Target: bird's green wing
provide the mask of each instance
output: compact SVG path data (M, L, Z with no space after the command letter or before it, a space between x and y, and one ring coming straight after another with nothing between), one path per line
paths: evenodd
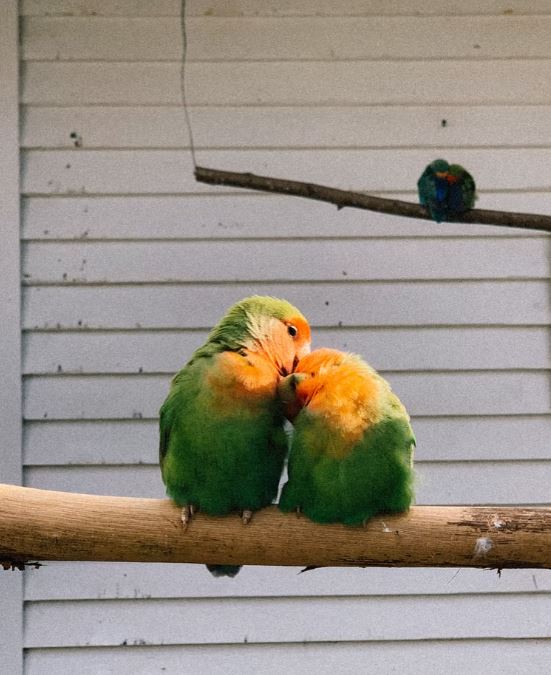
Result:
M465 176L462 185L463 196L463 200L464 204L467 209L473 209L476 198L476 188L474 180L471 175L467 172L465 172Z
M168 449L169 442L172 425L172 419L173 415L167 400L161 408L160 412L159 427L160 432L159 441L159 461L162 468Z

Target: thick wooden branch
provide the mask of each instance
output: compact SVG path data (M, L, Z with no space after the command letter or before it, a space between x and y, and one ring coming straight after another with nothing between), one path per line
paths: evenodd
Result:
M418 204L394 199L382 198L351 191L342 190L322 185L256 175L251 173L243 173L226 171L196 166L195 175L197 181L215 185L229 186L302 197L332 203L339 208L350 207L368 210L410 218L431 220L426 209ZM491 210L473 209L462 216L449 222L489 225L539 230L551 233L551 216L547 215L509 212Z
M518 567L551 568L551 508L471 507L418 506L403 515L376 517L364 528L314 524L304 517L281 513L273 506L255 514L250 524L244 525L237 515L216 518L198 514L185 531L180 518L180 510L168 500L144 499L65 493L0 484L0 562L22 566L25 562L44 560L172 562L307 566L415 566L513 568Z

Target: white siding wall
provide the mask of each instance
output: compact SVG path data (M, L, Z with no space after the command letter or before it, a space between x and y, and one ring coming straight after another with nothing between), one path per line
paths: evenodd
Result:
M18 104L18 25L17 1L7 0L0 4L0 277L0 370L2 374L0 388L0 482L20 484L22 479L22 409L20 304L21 298L19 250L20 246ZM23 631L23 577L17 572L3 572L0 567L0 667L15 675L21 675L23 667L22 649Z
M313 322L315 343L358 351L387 375L411 412L418 439L419 503L538 504L549 503L551 433L549 250L548 236L494 228L426 224L288 198L213 188L194 182L180 97L178 1L22 0L22 202L24 381L24 473L26 485L105 494L163 496L157 461L157 412L172 373L181 366L228 305L251 292L279 294L296 303ZM441 155L466 165L479 182L481 207L551 213L551 2L449 1L189 0L188 93L199 164L248 171L415 199L415 181L427 162ZM295 569L247 568L234 580L214 580L199 566L53 564L25 574L26 673L337 672L527 672L547 672L551 651L551 579L548 572L447 570L322 570L298 576Z

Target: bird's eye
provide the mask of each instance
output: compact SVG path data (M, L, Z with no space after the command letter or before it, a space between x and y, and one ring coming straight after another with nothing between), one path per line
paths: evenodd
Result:
M297 336L298 332L298 329L293 325L288 325L287 328L288 334L292 337L293 337Z

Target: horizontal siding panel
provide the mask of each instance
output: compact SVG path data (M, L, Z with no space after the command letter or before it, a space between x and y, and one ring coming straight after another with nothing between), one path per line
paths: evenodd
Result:
M121 675L174 675L190 671L199 675L278 675L282 672L327 675L338 673L363 673L368 663L371 672L388 672L389 664L398 672L404 672L410 675L436 675L448 671L450 664L461 664L462 672L477 672L481 670L488 675L519 675L529 665L531 675L547 675L551 656L551 640L530 640L497 639L493 640L477 640L386 642L315 643L311 644L190 646L81 648L73 650L59 649L32 649L26 651L25 666L27 675L42 675L46 672L53 672L57 675L95 675L99 672Z
M72 466L44 467L27 467L24 471L24 486L51 490L100 495L113 495L130 497L160 499L166 496L165 488L162 482L160 471L157 466L121 466L117 467L99 465L86 467Z
M541 371L508 372L504 371L464 373L394 373L390 378L392 386L412 415L434 416L453 415L547 414L551 412L549 373ZM112 419L155 418L161 405L168 392L169 376L125 376L28 376L24 382L24 415L26 419Z
M332 640L376 640L514 637L546 638L550 636L549 615L551 608L551 596L535 595L528 600L526 595L481 596L378 598L310 598L307 604L294 599L217 600L148 600L72 603L30 603L26 609L25 647L143 644L200 644L238 642L258 643L291 642L311 642Z
M529 662L531 675L546 675L551 654L551 641L539 640L510 640L459 640L450 642L430 641L355 643L258 645L159 647L80 648L75 650L51 649L34 649L26 651L25 664L27 675L41 675L45 672L54 672L58 675L96 675L100 672L128 675L178 674L184 672L211 675L279 675L283 669L287 672L316 673L331 675L336 672L357 673L364 672L365 663L374 671L386 672L390 663L400 672L406 672L410 675L435 675L446 671L452 663L460 663L465 672L476 672L479 668L489 675L519 675Z
M332 0L280 0L276 4L270 0L194 0L187 9L187 16L348 16L409 15L483 15L520 14L535 15L551 13L547 0L532 0L527 7L526 0L485 0L484 4L476 0L465 0L459 5L453 0L441 0L437 3L428 3L424 0L383 0L346 0L336 3ZM88 0L84 6L80 0L49 0L46 4L41 0L22 0L20 12L24 16L97 16L180 16L180 0L157 0L154 4L147 0Z
M462 58L482 60L488 58L550 58L551 52L548 36L551 30L551 17L503 15L499 17L470 16L462 17L323 17L315 16L284 18L242 17L188 17L187 27L189 38L189 60L243 61L373 59ZM180 23L172 17L138 18L87 17L51 17L29 18L22 22L22 59L63 61L82 60L153 61L180 60L181 51ZM446 35L446 40L434 40L435 35Z
M25 414L26 419L51 419L55 420L72 419L131 419L156 418L161 404L168 393L169 377L155 376L124 377L108 376L87 377L83 376L70 377L70 379L51 376L27 378L24 388L26 401Z
M416 462L416 503L438 505L486 504L507 505L530 504L549 504L549 483L551 479L551 461L529 461L480 462ZM25 486L36 488L80 493L148 498L161 498L166 495L158 466L98 466L29 466L24 471Z
M161 405L168 392L170 378L166 376L143 376L134 377L128 376L81 376L59 377L53 376L27 377L24 386L24 414L26 419L51 419L56 420L69 419L131 419L156 418Z
M489 461L550 459L548 439L551 435L551 416L530 415L526 416L509 416L441 418L427 418L413 417L412 421L417 440L416 461ZM30 421L25 424L24 443L24 465L53 466L67 464L87 465L104 464L116 465L139 464L156 464L158 460L158 422L151 420L100 421Z
M23 325L25 329L139 328L208 328L214 325L230 305L244 297L257 293L286 298L305 312L313 326L331 327L344 326L482 325L493 324L518 325L547 325L551 319L549 308L549 284L544 281L465 281L461 282L391 282L312 284L227 284L164 286L76 287L42 287L26 288L23 293Z
M23 240L103 239L108 240L139 239L185 239L288 238L382 237L513 236L547 236L535 231L496 227L454 224L438 224L417 219L408 219L356 209L337 210L334 206L311 200L289 198L257 193L240 193L229 196L218 193L206 196L126 196L104 197L68 196L27 197L22 200ZM551 211L551 193L483 194L484 205L489 208L543 213ZM410 192L401 198L416 199Z
M359 353L378 369L389 371L422 370L539 369L551 369L551 343L548 327L525 327L458 328L392 328L339 330L317 329L314 333L314 347L324 346ZM110 333L73 332L27 333L24 337L24 357L23 370L25 374L84 373L126 374L133 373L173 373L180 368L207 337L207 331L136 332Z
M55 150L30 150L23 153L22 190L24 194L80 195L93 194L160 194L217 192L217 188L195 180L189 152L173 150L83 150L79 151ZM208 163L211 167L325 184L358 191L386 191L415 190L418 179L427 163L434 159L434 151L405 149L393 152L378 150L286 150L210 151L198 163ZM551 162L551 149L512 149L476 150L456 150L452 160L467 166L478 182L480 188L496 190L522 190L549 189L543 171ZM496 164L502 168L498 173L495 169ZM484 207L482 198L477 206Z
M200 107L192 109L195 148L245 148L258 147L273 148L377 147L418 146L451 147L541 146L551 137L551 108L547 106L522 106L452 107L432 106L384 107L230 107L218 108ZM21 147L30 148L159 148L189 147L189 138L183 109L178 107L77 107L65 108L24 106Z
M76 600L168 598L181 597L183 593L190 597L278 597L386 595L454 595L468 593L533 593L551 591L551 575L545 570L503 570L501 577L494 570L421 568L323 568L307 574L298 574L299 568L248 566L231 582L223 583L206 573L203 565L123 563L79 563L49 562L36 573L31 569L25 574L25 597L26 601L49 600ZM65 582L70 578L71 584Z
M447 419L413 419L418 445L415 456L419 459L438 461L447 460L493 460L497 461L509 459L549 459L548 440L551 429L551 417L534 415L525 417L478 417L470 419L455 418Z
M93 283L235 282L262 281L335 281L344 279L355 281L418 279L423 280L446 279L549 278L549 245L547 239L507 239L386 240L273 241L175 242L90 243L33 243L23 246L22 269L26 284Z
M68 422L27 422L24 427L24 463L28 465L99 464L132 464L157 463L159 436L157 421L132 420L128 421Z
M367 104L516 104L550 104L551 97L547 84L551 76L551 62L547 60L512 60L456 61L372 61L304 62L298 65L292 62L243 62L189 63L187 67L187 102L191 105L253 105L318 104L322 105ZM91 104L149 104L180 104L180 64L161 62L132 63L52 62L26 62L21 97L23 103L76 105Z

